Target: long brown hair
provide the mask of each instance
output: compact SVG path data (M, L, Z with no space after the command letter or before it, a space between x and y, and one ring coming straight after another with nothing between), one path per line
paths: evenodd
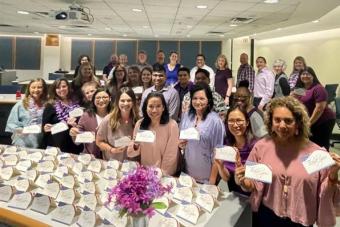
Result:
M94 67L90 64L92 63L86 62L82 64L79 67L78 73L77 74L75 78L74 79L74 84L79 87L80 87L84 84L82 71L84 67L89 67L87 66L91 67L92 71L92 77L91 81L96 81L97 83L99 82L97 78L95 76L94 71Z
M67 99L71 101L72 89L70 85L70 84L66 78L61 78L56 80L55 80L53 84L51 85L49 93L49 103L54 104L57 99L60 99L58 95L56 93L56 89L60 86L63 81L65 82L68 88L68 92Z
M37 79L32 79L29 83L26 89L25 94L25 98L23 100L23 105L26 110L28 109L29 103L30 92L30 88L32 84L32 83L37 82L41 82L43 87L43 92L41 96L41 103L44 105L46 103L48 95L48 88L46 83L44 79L40 78L35 78Z
M131 97L133 105L130 113L130 117L132 120L133 127L139 118L139 110L137 106L136 99L136 97L132 89L128 87L123 87L119 89L114 103L113 109L110 115L109 124L113 132L120 126L120 119L122 118L120 109L119 108L119 102L121 95L125 93L126 94L130 97Z

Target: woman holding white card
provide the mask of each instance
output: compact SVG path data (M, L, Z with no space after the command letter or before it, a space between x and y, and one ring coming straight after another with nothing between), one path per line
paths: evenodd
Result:
M241 160L242 164L245 163L256 141L252 133L249 119L247 113L245 109L241 107L236 105L228 111L226 118L226 140L225 144L236 151L235 152ZM218 168L220 176L223 180L228 182L229 191L235 191L244 194L244 191L235 182L235 163L227 161L219 160L215 158L215 162Z
M110 100L110 96L109 92L101 88L99 88L92 96L91 108L86 111L80 118L78 123L76 127L72 127L70 131L70 135L75 142L77 135L83 132L91 132L95 134L98 127L105 117L111 110ZM96 158L102 158L102 154L99 148L95 142L89 143L85 143L83 153L92 154Z
M59 147L62 152L73 153L79 154L83 150L82 146L78 146L74 144L69 134L68 125L72 126L76 126L76 124L73 117L69 117L69 113L74 110L80 107L77 102L72 101L71 96L71 87L66 78L62 78L55 81L51 86L50 100L45 109L43 113L42 122L43 135L43 139L42 148L49 146ZM52 134L52 129L57 123L61 123L65 124L64 129L58 131L58 133ZM57 125L60 126L61 124Z
M121 162L125 160L127 156L126 154L127 146L132 137L134 127L138 119L138 110L136 102L136 98L134 93L131 88L125 87L121 87L118 91L113 107L113 111L102 120L98 127L96 138L96 144L102 152L103 159L106 160L115 159Z
M42 118L42 114L44 110L47 99L47 86L44 80L39 78L30 81L26 90L24 99L16 103L13 107L8 118L6 127L5 131L13 133L11 139L12 137L12 144L18 146L34 148L38 148L41 142L42 137L42 133L33 133L23 134L23 129L28 126L37 125L41 128Z
M172 119L170 119L167 105L163 95L157 91L149 93L144 102L142 107L143 119L139 120L136 124L133 135L134 140L130 144L128 148L128 157L134 158L140 155L141 157L141 164L147 166L154 166L160 168L165 175L174 175L176 171L178 158L178 142L179 132L177 123ZM142 138L137 142L138 138ZM142 134L145 136L140 136Z
M180 127L182 133L183 130L194 129L199 134L198 139L191 139L188 137L181 137L180 144L180 148L184 150L185 166L184 171L200 183L206 183L215 184L217 179L218 171L217 167L213 160L214 152L213 153L214 148L223 146L223 141L225 134L224 126L218 114L212 110L214 105L212 93L208 85L204 83L195 84L190 92L191 99L189 112L183 114Z
M316 168L314 173L308 174L303 162L306 158L321 148L317 145L308 139L309 133L309 117L303 105L296 99L292 97L283 97L272 100L267 110L265 121L269 134L269 137L262 139L255 145L247 160L253 162L252 168L256 165L265 165L269 167L271 171L271 183L263 183L259 179L255 181L245 177L247 172L247 162L245 167L238 161L236 171L235 169L236 181L245 191L251 192L251 203L253 211L257 212L258 222L258 226L275 226L277 227L282 226L286 227L295 226L311 226L316 223L319 226L335 226L335 208L339 206L340 196L340 185L338 179L338 172L340 168L340 157L333 153L330 158L326 151L322 150L324 156L331 160L334 159L336 165L329 168L319 169ZM320 166L321 159L315 163ZM254 177L254 173L250 173L251 176Z

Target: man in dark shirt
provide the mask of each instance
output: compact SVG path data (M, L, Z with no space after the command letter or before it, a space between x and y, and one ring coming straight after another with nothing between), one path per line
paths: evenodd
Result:
M111 71L116 65L118 61L118 58L116 54L112 54L110 60L110 62L104 67L103 72L103 79L106 81L107 80L109 75Z
M153 64L153 68L159 68L159 66L164 66L165 60L165 55L163 50L158 50L157 53L156 58L156 62L157 63Z

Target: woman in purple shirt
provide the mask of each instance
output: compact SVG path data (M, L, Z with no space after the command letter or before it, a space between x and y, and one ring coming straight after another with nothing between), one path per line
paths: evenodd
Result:
M166 74L167 78L166 83L168 85L173 86L177 83L178 79L178 71L181 66L178 62L178 56L177 52L173 51L170 52L169 60L170 60L168 64L164 64L164 67L166 71Z
M335 124L335 114L327 105L328 94L324 87L320 83L314 71L311 67L306 67L306 69L300 73L299 78L297 82L296 87L304 88L306 91L304 96L296 96L306 107L310 116L311 134L310 140L314 142L320 146L325 148L328 150L330 146L330 142L329 142L332 131Z
M227 59L225 55L222 54L218 56L215 64L217 69L216 71L215 78L215 91L219 93L224 99L225 104L229 106L229 98L231 94L233 83L232 73L230 69L228 67L228 63Z
M252 134L251 129L250 122L246 110L237 105L228 111L226 118L226 139L225 144L233 147L238 152L241 159L242 164L245 163L256 141L256 140ZM234 191L238 192L242 194L250 194L244 192L239 185L236 184L234 175L235 171L235 163L225 161L217 160L215 158L215 164L217 165L221 178L228 183L229 191Z

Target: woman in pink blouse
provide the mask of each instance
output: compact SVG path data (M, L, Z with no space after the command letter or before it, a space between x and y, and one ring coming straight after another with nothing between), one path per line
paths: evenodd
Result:
M144 101L142 109L143 119L139 120L136 124L133 135L136 139L136 135L139 130L150 130L155 136L154 142L151 143L147 142L142 142L138 143L134 141L131 142L128 148L127 153L130 158L141 156L141 164L147 166L154 166L160 168L165 175L174 175L176 171L178 158L178 145L179 131L177 123L172 119L170 119L167 105L163 95L158 92L151 92Z
M309 140L309 119L304 107L299 101L292 97L282 97L271 101L267 111L265 122L268 130L269 136L261 140L255 145L248 158L249 161L265 164L270 167L273 175L271 184L261 182L245 178L245 168L239 160L235 171L236 181L245 191L251 192L251 203L253 211L258 212L258 222L256 226L266 227L273 226L277 227L306 226L311 226L316 223L319 226L335 226L335 208L339 206L340 196L340 185L338 179L338 172L340 168L340 156L333 153L331 156L337 164L327 169L324 169L309 175L304 168L301 161L303 156L311 154L314 150L320 150L320 147Z

